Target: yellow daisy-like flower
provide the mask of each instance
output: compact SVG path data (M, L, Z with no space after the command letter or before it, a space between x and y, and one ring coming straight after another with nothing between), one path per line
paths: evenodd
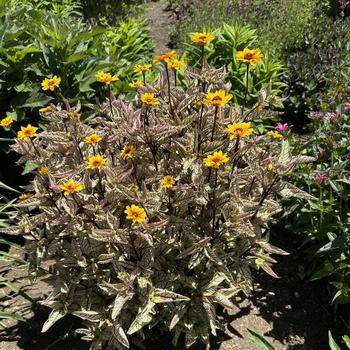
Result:
M142 81L138 80L136 80L134 81L130 83L129 82L129 87L137 89L138 88L144 85Z
M70 179L68 182L64 183L64 182L59 185L60 189L64 191L64 196L67 196L83 190L84 189L84 185L80 183L76 183L73 179Z
M13 119L12 118L8 116L9 117L6 117L0 120L0 126L2 127L6 127L10 126L13 122Z
M267 170L271 172L274 171L275 168L274 167L272 164L268 164L266 167Z
M150 70L152 66L152 64L145 64L143 65L136 65L133 70L135 74L136 73L144 73Z
M215 151L212 155L208 155L203 161L206 167L210 167L216 169L218 169L220 166L229 161L229 158L225 152L224 154L221 150L216 152Z
M203 101L204 104L208 104L212 105L216 107L223 107L232 99L233 95L229 94L226 94L226 91L222 90L217 90L219 91L211 92L207 93Z
M80 121L80 114L76 112L71 112L68 114L71 119L75 121Z
M154 61L159 62L164 62L166 63L170 61L171 60L175 59L177 57L175 51L171 51L161 55L157 55L154 57Z
M246 48L242 51L238 51L236 54L236 59L250 64L253 66L255 66L260 63L260 62L262 58L262 54L260 49L255 49L251 50L251 49Z
M165 188L171 188L173 187L175 183L175 179L171 175L167 175L163 177L161 183L162 183L162 187Z
M39 135L35 132L39 129L30 125L32 124L29 124L25 127L21 126L21 130L17 132L17 137L22 140L26 140L30 138L32 138L37 136Z
M86 169L92 170L96 170L105 168L106 160L107 159L103 156L98 154L98 155L91 156L87 161L87 165Z
M39 169L39 173L43 175L47 175L49 172L49 168L46 166L44 166Z
M125 213L127 214L126 219L131 220L135 223L136 222L140 223L144 221L145 220L147 216L145 211L143 208L133 204L131 206L127 206L124 212Z
M84 142L93 146L96 146L98 142L100 142L102 139L103 138L95 133L93 134L92 134L84 138Z
M59 86L61 82L61 78L55 75L51 78L46 78L42 81L41 86L42 84L42 90L47 91L47 90L54 91L55 89L55 88L59 87Z
M283 135L276 131L268 131L267 134L268 135L273 138L276 139L283 139Z
M237 123L229 124L226 130L231 134L229 139L233 139L237 137L241 137L248 136L253 133L253 129L250 122L246 123Z
M47 106L39 109L39 113L46 113L53 110L53 107L51 106Z
M167 63L167 67L170 69L178 70L184 67L185 64L184 61L175 59L175 60L172 61Z
M34 194L28 193L24 193L20 195L18 199L20 200L18 201L22 201L21 202L26 200L34 196L32 195Z
M120 152L120 154L124 159L129 158L133 158L134 155L137 151L136 147L135 147L132 145L126 145Z
M115 81L119 80L119 78L115 75L112 76L110 73L102 72L104 71L101 71L97 72L95 76L96 76L96 80L99 82L107 84L110 84Z
M208 32L209 33L203 32L196 32L190 36L190 39L193 43L206 45L210 43L213 39L214 41L215 36Z
M160 104L160 103L157 98L156 98L154 93L143 93L141 96L141 101L146 104L149 105L156 105Z

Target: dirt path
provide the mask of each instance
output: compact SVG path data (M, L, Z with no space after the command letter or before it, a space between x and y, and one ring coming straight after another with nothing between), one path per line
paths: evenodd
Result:
M168 2L165 0L159 0L157 1L149 1L145 6L145 12L143 17L146 21L146 23L150 26L151 30L150 34L153 39L155 43L155 54L161 54L169 50L168 43L169 41L168 34L171 28L171 12L167 11Z

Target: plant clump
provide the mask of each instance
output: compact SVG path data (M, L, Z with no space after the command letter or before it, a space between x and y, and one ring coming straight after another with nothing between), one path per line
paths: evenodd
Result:
M17 204L22 213L18 226L3 231L25 235L32 275L49 274L53 291L43 303L53 309L43 328L44 332L65 314L73 314L86 321L86 328L76 330L92 343L92 349L109 348L124 349L133 344L140 345L151 328L157 327L173 332L175 344L183 333L187 348L198 340L209 345L209 335L223 329L224 319L216 317L218 310L231 309L239 292L249 293L252 288L252 269L261 269L276 277L271 267L275 261L270 255L286 253L268 242L268 224L281 209L278 197L310 196L287 182L284 178L299 164L313 159L306 156L292 156L287 139L259 133L254 128L254 120L270 116L268 108L271 91L263 91L258 102L263 108L248 109L232 104L231 85L225 81L227 75L224 69L213 69L208 66L203 56L203 67L184 69L181 85L174 85L166 65L176 59L175 51L156 57L155 69L159 69L159 80L152 86L146 83L135 85L136 97L127 101L124 96L115 97L110 90L105 101L86 106L92 110L86 116L80 105L72 106L65 100L43 114L45 128L23 127L11 148L21 155L19 163L30 162L35 178L25 189L31 195ZM102 72L97 75L108 84L116 79Z

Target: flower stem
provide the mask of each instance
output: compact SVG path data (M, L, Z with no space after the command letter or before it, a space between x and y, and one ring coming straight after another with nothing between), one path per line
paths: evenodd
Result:
M201 66L202 72L204 68L205 56L205 50L204 45L205 44L201 45Z
M215 111L214 118L213 127L212 129L210 141L213 142L214 138L215 129L216 129L217 120L217 116L219 108L217 107L215 107Z
M247 102L248 95L249 91L249 68L250 66L248 62L246 65L246 86L244 102L242 109L242 115L243 115Z
M215 169L215 177L214 181L213 196L213 212L212 229L212 237L214 237L215 229L216 210L217 209L216 200L216 191L217 185L218 171L219 170Z
M165 68L167 80L168 93L169 101L169 105L171 114L173 117L173 110L171 101L171 97L170 80L169 72L166 62L165 64Z
M114 117L112 102L112 91L111 84L107 85L109 86L109 103L111 112L111 116Z
M147 73L143 72L142 71L143 81L144 87L146 84L146 74Z

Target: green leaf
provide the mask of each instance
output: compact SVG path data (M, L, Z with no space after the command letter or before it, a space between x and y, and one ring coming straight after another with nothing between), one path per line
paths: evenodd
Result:
M275 349L264 337L253 331L249 329L248 330L249 334L250 332L250 337L261 349L266 350L275 350Z
M348 348L350 349L350 336L349 338L346 334L344 337L343 335L343 340Z
M337 345L332 336L331 331L328 331L329 343L330 349L333 350L341 350L339 346Z
M128 348L129 348L129 342L124 330L123 329L119 324L115 324L113 328L113 334L114 336L118 341L120 343L124 346Z
M1 181L0 182L0 188L1 188L11 191L18 193L22 193L17 190L7 185Z
M25 320L23 317L13 313L1 312L0 313L0 319L14 319L20 321L26 322L26 318Z
M66 313L62 310L52 310L47 320L44 324L42 328L42 333L46 332L50 327L60 319L66 315Z
M29 162L28 160L25 164L25 166L23 172L20 174L25 175L32 172L32 171L38 167L38 166L34 164Z
M283 140L281 146L281 151L278 160L279 163L284 164L288 163L290 159L290 146L288 141L287 140Z

